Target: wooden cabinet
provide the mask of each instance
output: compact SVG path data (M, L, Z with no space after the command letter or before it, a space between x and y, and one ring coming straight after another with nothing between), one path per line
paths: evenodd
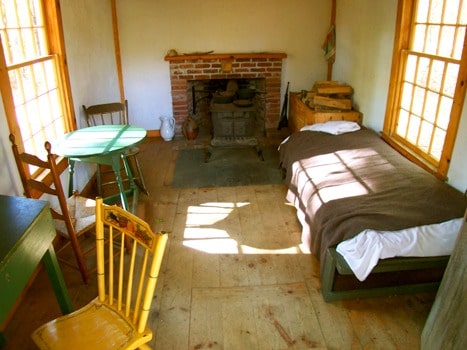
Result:
M356 122L361 123L362 119L362 114L358 111L354 110L348 111L332 111L328 112L316 111L311 108L301 101L301 93L297 92L290 92L289 99L288 127L291 132L297 132L304 126L334 120L334 121L341 120L353 121Z

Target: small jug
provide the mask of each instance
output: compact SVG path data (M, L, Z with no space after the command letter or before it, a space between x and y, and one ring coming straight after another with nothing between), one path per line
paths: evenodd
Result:
M166 141L170 141L173 139L175 131L174 132L175 120L173 117L167 116L162 116L160 117L161 123L160 134L162 138Z
M188 116L182 126L182 130L183 134L187 140L195 140L198 135L199 131L199 127L197 123L192 117Z

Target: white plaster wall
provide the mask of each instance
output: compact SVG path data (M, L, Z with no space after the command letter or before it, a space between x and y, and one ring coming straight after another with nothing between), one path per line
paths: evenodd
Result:
M65 42L74 108L78 128L86 127L82 105L88 105L120 101L120 95L115 54L111 8L110 0L82 0L78 1L70 0L61 0L61 7ZM77 162L75 168L74 185L79 191L85 186L94 173L96 168L94 164L81 163Z
M346 82L352 85L354 89L354 101L357 107L363 114L363 124L378 132L382 130L384 121L391 66L397 7L397 0L337 0L337 45L336 61L333 72L333 79ZM467 101L463 111L451 162L448 174L448 183L463 192L467 189L467 160L465 153L467 146Z
M310 88L315 80L323 80L326 76L326 64L321 46L329 24L331 5L331 1L319 0L243 0L229 1L207 0L198 1L188 0L117 0L117 7L124 79L126 96L129 101L130 117L131 122L150 130L160 129L160 115L172 115L169 69L169 63L163 59L169 49L174 49L181 53L214 51L218 53L239 52L256 52L275 51L285 52L288 56L284 61L283 86L290 80L290 90L298 90Z
M14 196L21 196L23 192L22 184L21 184L11 149L11 144L9 140L9 130L4 110L3 100L0 99L0 175L0 194Z
M240 0L230 3L211 0L194 1L190 0L117 0L125 90L130 106L130 122L150 130L159 129L158 115L172 115L168 64L163 58L171 47L182 53L197 51L233 52L282 51L288 54L284 67L283 83L290 81L292 90L308 89L315 80L325 79L327 66L320 47L329 24L331 0ZM391 60L397 0L337 0L337 56L333 78L347 82L355 88L355 102L364 115L365 125L379 131L383 125ZM110 0L61 0L67 52L75 113L82 118L81 106L119 98L111 24ZM8 138L9 133L3 108L0 104L0 193L21 195L22 187L18 180ZM467 146L467 107L465 105L448 176L451 184L463 192L467 187L467 167L465 153ZM78 190L86 183L93 170L88 167L78 167L84 176L77 174ZM78 125L84 125L80 119Z
M88 105L119 101L120 97L114 45L111 9L110 0L60 0L61 6L65 43L68 59L68 65L73 99L78 128L86 126L82 105Z
M354 103L357 109L364 113L363 120L365 125L377 131L381 130L383 126L390 74L397 5L397 1L391 0L337 0L337 20L336 33L337 43L336 60L333 71L333 79L349 83L354 87Z
M120 99L114 49L111 9L109 0L60 0L65 40L74 108L78 127L85 126L81 105L115 101ZM9 133L3 105L0 109L0 159L2 166L0 172L0 193L11 195L22 195L23 189L18 177L8 138ZM92 176L95 166L82 164L76 166L75 185L78 190L82 190ZM66 184L68 180L68 172L63 172L62 181Z
M462 115L459 127L455 145L448 174L448 182L453 186L463 192L467 191L467 157L466 153L467 147L467 98L464 103Z

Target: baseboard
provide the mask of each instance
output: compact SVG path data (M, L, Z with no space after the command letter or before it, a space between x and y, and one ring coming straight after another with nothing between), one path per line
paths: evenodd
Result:
M155 138L160 137L160 130L148 130L147 133L147 137L150 138Z

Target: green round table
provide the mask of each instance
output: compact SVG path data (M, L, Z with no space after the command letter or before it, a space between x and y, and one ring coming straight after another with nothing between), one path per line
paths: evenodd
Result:
M66 134L54 145L52 151L54 153L69 159L69 170L70 174L69 183L69 195L71 195L73 188L73 182L74 166L77 161L107 165L111 166L115 174L116 180L119 190L118 198L120 197L122 205L125 210L129 210L127 196L130 192L134 197L133 204L137 202L138 189L133 180L130 168L123 156L126 150L140 143L145 139L147 132L144 128L128 125L100 125L80 129ZM130 182L130 190L125 191L120 171L121 169L120 160L123 160L125 170ZM106 198L107 203L111 202L115 200L114 196ZM135 205L133 205L132 213L135 211Z

